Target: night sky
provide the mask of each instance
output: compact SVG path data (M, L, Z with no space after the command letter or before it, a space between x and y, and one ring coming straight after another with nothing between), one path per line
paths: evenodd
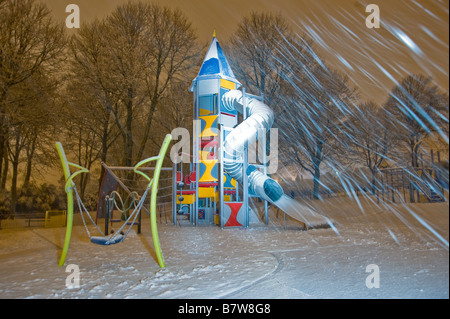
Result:
M208 44L215 28L219 40L226 49L226 43L235 31L242 17L254 11L267 10L282 14L292 26L292 30L301 35L305 33L314 39L319 52L329 64L347 75L360 91L362 99L373 101L380 104L385 102L389 91L405 76L412 73L432 76L435 81L444 91L448 92L449 84L449 1L395 0L358 1L354 0L229 0L225 1L213 0L154 0L154 2L173 7L177 7L184 12L195 28L202 44ZM81 12L81 23L88 22L96 17L102 18L111 12L118 5L128 2L128 0L42 0L51 8L57 19L64 21L67 15L65 8L69 3L78 4ZM366 13L366 6L371 3L378 4L380 11L381 28L368 29L365 24L366 18L370 13Z

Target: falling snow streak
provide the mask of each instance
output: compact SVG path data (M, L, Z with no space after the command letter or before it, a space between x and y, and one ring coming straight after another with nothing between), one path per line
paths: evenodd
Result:
M448 149L449 140L448 127L448 92L435 85L433 77L444 75L448 80L448 65L436 55L440 52L448 59L448 43L436 34L436 23L448 30L448 6L443 9L447 17L440 18L429 8L417 2L405 2L404 12L390 13L382 10L381 29L354 28L364 20L365 16L338 9L325 19L314 14L292 21L300 31L292 37L282 35L282 41L277 48L278 56L275 61L283 65L287 94L281 97L277 121L280 125L281 138L290 143L288 150L295 150L296 161L291 154L284 159L290 166L294 161L302 167L301 172L309 171L310 175L320 188L327 191L337 187L353 201L363 217L367 215L365 200L385 211L386 203L395 199L401 202L400 206L390 205L387 210L391 215L384 217L386 230L395 242L400 243L387 221L393 218L401 221L425 240L435 240L448 250L448 240L437 231L436 226L431 224L404 205L409 196L420 193L425 196L434 192L445 201L448 196L448 188L442 188L433 174L443 174L444 184L448 182L448 172L432 163L430 157L431 150L425 147L427 138L433 135L440 139L440 150ZM356 89L356 98L341 86L328 83L338 68ZM433 166L436 171L430 175L420 167L411 167L411 160L408 156L425 158L425 166ZM353 162L357 155L356 148L362 153L372 154L373 158L368 158L372 173L368 173L361 161ZM393 173L383 172L383 164L402 173L402 186L392 184ZM366 114L360 110L360 104L370 101L381 113ZM364 130L378 132L366 140L361 140ZM409 20L405 12L420 16L421 20ZM321 175L334 175L334 182L322 180ZM405 217L404 208L417 223ZM340 226L330 223L338 235ZM363 87L375 88L363 92ZM367 185L372 185L372 191L367 191ZM286 183L296 178L288 177ZM290 177L299 174L289 172ZM387 119L380 119L382 113Z

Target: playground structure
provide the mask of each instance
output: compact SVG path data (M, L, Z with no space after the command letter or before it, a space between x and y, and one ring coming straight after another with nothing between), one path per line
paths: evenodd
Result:
M144 160L134 166L133 172L141 176L147 181L147 185L143 194L140 197L139 194L133 195L139 197L139 201L136 205L135 197L129 207L134 206L133 210L119 229L109 236L108 232L103 233L98 226L93 220L80 198L73 180L77 175L90 172L87 169L68 161L65 152L61 143L57 142L56 147L62 164L65 181L65 191L67 195L67 220L66 233L62 253L59 262L60 267L64 265L70 243L73 221L74 193L87 234L92 243L106 246L116 244L123 241L136 223L137 218L141 216L141 211L144 207L147 196L150 192L150 217L153 243L158 263L161 268L165 268L165 264L161 249L157 228L156 217L156 206L159 178L161 172L163 160L172 139L172 137L169 133L165 138L158 155ZM153 178L151 178L141 170L141 166L154 161L156 161L154 169ZM84 213L90 219L101 236L91 236L84 217ZM72 174L70 168L79 169ZM126 226L128 226L127 232L123 232ZM108 223L107 221L104 226L107 227Z
M193 81L190 91L194 94L193 113L194 124L193 131L193 162L189 163L189 171L184 175L183 162L174 164L174 180L176 187L173 192L172 219L174 224L181 224L184 220L188 220L190 224L195 226L213 224L219 225L223 228L228 227L248 227L249 223L248 192L248 178L241 179L241 187L235 178L229 172L224 170L225 162L232 161L243 169L247 170L247 153L240 150L240 158L232 155L226 158L224 150L225 137L229 135L238 122L238 112L234 109L225 107L222 98L226 93L241 87L241 85L234 75L216 37L214 35L198 75Z
M438 202L445 201L443 186L437 182L436 170L432 167L410 168L387 168L379 170L377 176L378 186L377 184L376 194L379 202L380 196L383 201L390 201L394 203L397 201L402 202L408 202L408 198L411 203L424 201L431 202Z
M241 85L236 79L214 34L213 39L199 73L193 81L191 90L194 94L194 129L192 162L186 163L174 161L173 167L162 167L162 163L172 138L169 133L164 140L159 155L144 160L132 167L112 167L102 163L105 170L97 204L97 214L95 222L85 207L77 191L73 179L78 175L89 171L76 164L68 162L62 146L59 142L55 144L62 163L65 179L65 190L67 194L67 221L65 241L59 265L63 266L68 251L73 223L73 207L75 194L84 226L92 244L111 245L124 241L134 225L141 233L141 210L150 216L152 236L158 263L161 268L165 267L159 240L156 223L157 210L162 214L170 206L173 224L182 224L187 220L189 225L218 225L222 228L249 227L250 219L249 198L254 197L264 201L264 220L268 224L268 203L273 204L308 228L333 226L331 221L285 195L281 186L267 175L266 133L271 129L274 119L273 111L262 102L262 98L237 90ZM249 145L258 142L262 155L261 164L253 163L249 164ZM101 236L91 236L84 215L93 223ZM167 182L161 187L163 200L157 205L157 196L161 172L165 174L161 181ZM105 219L104 232L99 228L98 219ZM157 161L154 168L141 166L153 161ZM153 179L147 176L143 171L154 170ZM110 232L118 222L122 224L119 229ZM118 211L121 216L118 220L113 213ZM184 174L183 167L189 166L188 172ZM70 168L77 168L77 172L71 173ZM145 202L149 193L151 197L150 202Z
M246 93L245 89L238 90L242 86L235 76L214 33L213 38L197 77L193 81L190 91L193 92L193 156L186 174L183 169L183 161L176 163L173 170L174 182L172 213L172 220L175 225L187 220L189 224L195 226L213 224L220 225L221 228L248 227L250 219L249 198L255 197L264 201L264 221L268 225L268 203L276 205L289 215L310 227L327 225L329 221L284 194L282 187L274 180L267 175L266 133L271 129L274 119L273 111L264 103L262 98ZM249 164L249 146L256 142L261 143L259 147L262 152L261 164L253 163ZM186 157L179 154L181 159Z
M448 189L448 168L442 165L439 147L432 141L427 143L428 149L419 153L417 167L395 167L389 168L387 162L382 169L378 169L375 180L376 180L375 191L377 196L377 200L390 201L394 203L397 201L406 203L408 200L412 203L417 202L440 202L446 200L445 193L445 189ZM429 155L428 159L423 156L424 153Z

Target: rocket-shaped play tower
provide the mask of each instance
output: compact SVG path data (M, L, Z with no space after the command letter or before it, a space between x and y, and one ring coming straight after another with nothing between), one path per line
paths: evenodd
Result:
M287 213L298 219L298 207L285 195L281 186L266 174L266 165L248 164L248 147L254 143L264 141L267 133L271 128L274 121L273 111L258 97L239 90L242 85L236 78L214 33L213 38L199 72L190 89L194 96L193 113L194 122L193 135L193 161L186 176L176 168L177 173L176 182L178 186L173 221L177 221L177 215L187 214L191 223L195 225L204 224L217 224L223 228L234 227L248 227L250 220L248 199L253 196L265 200L265 221L268 222L267 203L269 202L278 206ZM306 217L302 216L301 221L307 224ZM259 149L266 150L265 145ZM265 163L265 153L263 161Z

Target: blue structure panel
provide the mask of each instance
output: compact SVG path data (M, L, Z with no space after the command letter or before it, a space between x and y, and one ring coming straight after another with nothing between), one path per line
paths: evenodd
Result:
M220 69L219 60L216 58L211 58L203 63L202 67L199 73L199 76L206 75L216 74L220 73Z

